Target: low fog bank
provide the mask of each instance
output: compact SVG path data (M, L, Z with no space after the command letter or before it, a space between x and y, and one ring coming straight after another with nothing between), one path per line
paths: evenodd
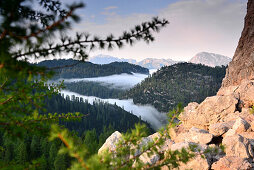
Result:
M115 104L115 102L117 106L121 107L125 110L139 117L140 116L142 120L146 121L156 130L166 124L167 120L167 118L165 114L160 112L152 106L150 105L138 105L134 104L132 99L127 100L111 99L102 99L97 97L89 96L84 96L77 93L71 92L66 90L62 90L61 93L65 95L65 96L68 95L71 97L71 95L75 95L77 97L81 97L85 100L86 100L91 104L93 104L94 101L99 101L106 102L111 104Z
M139 83L147 77L148 77L148 75L136 73L130 74L123 73L123 74L107 76L102 77L86 78L78 78L68 79L64 79L64 82L69 83L83 81L88 81L97 82L105 86L110 86L108 87L114 88L126 90L131 88L135 86L135 85ZM60 79L56 81L63 80L61 79Z

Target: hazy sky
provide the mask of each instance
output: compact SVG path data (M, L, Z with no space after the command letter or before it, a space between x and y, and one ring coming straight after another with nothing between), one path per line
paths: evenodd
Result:
M117 35L144 21L148 21L154 16L158 16L162 18L166 18L171 23L166 28L162 29L160 33L155 35L156 39L153 43L148 45L143 42L138 42L132 47L125 46L122 50L115 49L111 51L96 50L89 55L106 54L123 58L131 58L139 60L146 58L170 58L176 60L183 60L187 61L197 53L203 51L216 53L232 57L236 48L243 26L244 17L246 13L246 8L247 0L83 0L87 7L78 11L82 17L82 21L73 27L76 31L89 32L98 35L102 37L110 33ZM67 3L71 1L63 0Z

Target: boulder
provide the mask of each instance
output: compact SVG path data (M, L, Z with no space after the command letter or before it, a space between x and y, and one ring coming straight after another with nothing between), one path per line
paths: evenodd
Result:
M226 136L223 138L222 143L225 147L225 152L227 156L236 156L242 158L248 158L252 157L253 153L252 148L250 141L246 138L242 137L241 135L235 134L234 135Z
M209 170L210 167L206 159L203 158L199 155L189 161L185 164L184 163L180 163L180 165L178 168L174 168L175 169L173 170L185 170L189 169L198 170ZM167 166L163 166L162 168L161 166L161 170L168 170L173 169L172 167L168 168Z
M116 147L118 142L123 139L122 136L122 134L120 132L116 131L112 134L112 135L107 138L105 142L99 150L98 149L98 154L102 154L103 152L108 150L110 152L114 152L116 151Z
M224 134L230 129L232 128L232 123L230 122L222 122L224 123L219 123L211 124L209 127L209 133L213 134L215 136L220 136Z
M254 131L254 121L250 123L251 127L251 130Z
M232 129L229 129L226 133L222 135L223 137L224 138L230 136L232 136L236 134L236 131Z
M242 158L234 156L226 156L222 158L218 161L212 164L212 169L215 170L249 170L253 167L252 166L248 161L247 159Z
M145 152L147 153L144 153L139 157L141 161L145 164L150 164L151 165L156 163L160 158L160 156L156 154L148 155L149 152Z
M179 134L175 137L174 142L178 143L181 142L191 142L203 144L207 144L212 141L213 135L208 132L208 131L194 127L193 127L187 132L181 133Z
M242 107L247 108L248 108L254 105L254 95L250 95L250 94L254 94L254 81L252 80L245 80L243 81L242 81L239 87L235 92L236 94L237 92L240 96L240 98L242 102Z
M238 98L236 98L232 93L231 95L219 96L214 96L206 98L203 102L194 109L195 108L191 108L188 104L188 106L184 108L184 112L180 114L179 118L182 122L184 127L189 128L194 127L192 126L197 127L203 129L208 130L209 126L216 123L221 122L229 115L233 114L236 110L236 106L238 102Z
M213 139L213 135L208 132L208 131L201 129L195 128L197 127L192 127L189 131L188 136L187 134L186 139L190 141L191 142L203 144L208 144Z
M181 163L179 167L180 170L192 169L195 170L209 170L210 166L208 160L203 158L199 155L198 155L192 159L185 164Z
M250 125L247 121L240 117L237 119L236 120L234 124L232 129L236 131L236 133L246 132L250 127Z
M189 150L187 149L191 146L196 146L196 152L202 151L201 152L205 150L205 148L206 150L208 146L204 144L200 144L192 142L181 142L179 143L173 143L175 144L171 145L171 149L172 151L179 150L183 149L183 148L187 150Z
M161 157L157 154L153 154L149 155L149 151L146 152L141 154L141 149L137 149L134 155L136 156L140 154L140 160L145 164L153 164L157 162L160 158ZM155 133L147 137L142 138L141 142L139 144L139 148L143 148L141 147L148 145L149 143L154 141L155 143L161 136L162 135L158 132ZM175 143L170 139L166 139L163 145L157 148L158 150L158 152L163 153L165 151L170 149L172 144ZM130 159L134 156L130 155ZM135 164L134 165L135 167Z
M177 137L178 139L180 134L190 131L188 130L190 129L186 129L181 123L180 125L173 128L170 128L169 135L170 133L170 137L173 141L178 142L177 139L178 141Z

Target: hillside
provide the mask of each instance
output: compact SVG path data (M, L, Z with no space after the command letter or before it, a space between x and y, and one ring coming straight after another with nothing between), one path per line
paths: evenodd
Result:
M201 64L206 65L211 67L220 66L224 65L224 66L228 65L228 64L232 59L226 56L225 56L218 54L211 53L205 52L201 52L197 54L193 57L191 59L189 62L197 64Z
M38 64L39 66L43 66L48 68L61 67L63 68L61 68L55 69L56 74L53 79L64 78L66 79L71 78L82 78L97 77L106 76L125 73L130 74L134 73L149 74L149 70L140 66L132 64L125 62L115 62L108 64L103 65L95 64L88 62L81 62L77 64L75 63L79 62L71 59L65 60L66 59L62 59L60 60L46 60L39 63ZM75 65L71 67L64 67L69 65Z
M136 85L136 86L125 93L121 98L133 98L134 103L145 104L151 104L160 111L166 112L173 108L181 101L185 106L190 102L200 102L204 100L207 96L215 95L221 84L222 80L225 75L225 67L217 67L213 68L199 64L185 63L181 63L170 66L163 67L158 71L144 80L141 84Z
M149 127L149 125L136 116L124 110L116 105L111 104L98 101L91 104L81 98L77 98L74 96L70 96L66 95L64 99L62 95L56 95L51 98L45 100L45 107L49 113L72 113L79 112L82 114L89 114L80 121L67 121L62 123L71 130L75 130L79 135L83 134L85 131L95 129L98 135L102 132L104 127L112 126L113 129L118 131L125 132L129 129L134 127L135 123L141 122L145 124ZM72 101L69 99L74 99Z

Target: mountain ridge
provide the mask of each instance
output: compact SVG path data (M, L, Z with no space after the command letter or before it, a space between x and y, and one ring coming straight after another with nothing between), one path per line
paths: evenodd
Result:
M228 65L228 64L232 59L226 56L218 54L206 52L201 52L199 53L198 53L193 57L189 60L189 62L197 64L201 64L206 65L212 67L224 65L224 66Z
M132 64L138 65L149 69L158 69L162 67L162 66L166 66L174 64L179 62L180 61L175 61L171 59L166 59L148 58L144 59L140 61L138 61L134 59L129 59L113 57L114 56L99 54L101 55L97 55L90 58L89 61L95 64L109 64L109 63L117 61L118 62L128 62Z
M49 68L53 68L55 67L59 68L54 70L56 73L54 77L54 79L63 78L88 78L95 77L108 76L116 74L120 74L125 73L130 74L137 73L149 75L149 70L140 66L128 63L129 62L111 62L113 63L103 65L99 64L94 64L90 62L81 62L77 64L75 63L79 62L78 60L68 59L61 59L59 60L46 60L38 63L37 65ZM71 67L66 67L70 65L75 65Z

